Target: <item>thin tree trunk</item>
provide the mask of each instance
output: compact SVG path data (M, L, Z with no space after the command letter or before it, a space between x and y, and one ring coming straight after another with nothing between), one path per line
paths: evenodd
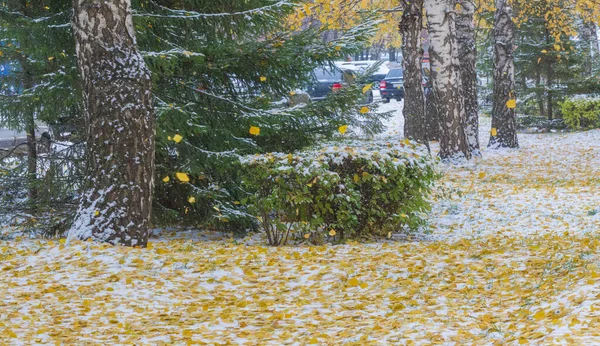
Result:
M597 27L596 23L595 23L591 21L587 23L587 25L588 29L590 38L591 38L590 42L591 48L591 56L592 64L593 66L595 61L597 65L599 62L600 64L600 47L598 38Z
M150 72L136 46L130 0L107 0L103 1L73 0L74 10L73 23L79 69L82 77L87 132L87 173L79 209L69 234L69 239L93 239L110 243L132 246L146 246L149 232L154 169L154 148L155 126L154 112L152 104Z
M545 116L545 112L544 101L541 84L541 74L539 70L538 69L536 76L536 81L535 79L536 87L536 97L537 99L540 116Z
M554 61L549 55L546 64L546 86L547 94L546 92L547 102L547 106L546 106L548 114L548 119L553 121L553 92L552 90L554 81L554 77L553 66ZM547 47L551 47L550 34L547 28L545 34L546 42Z
M31 209L35 209L38 196L37 169L37 149L35 125L35 112L32 108L26 110L24 116L25 129L27 140L27 173L28 199ZM19 53L17 57L24 76L23 83L23 88L26 90L30 90L35 86L35 82L33 72L33 67L28 57ZM31 17L33 8L31 3L23 0L21 3L21 11L25 17Z
M423 53L421 32L423 24L423 0L415 0L413 1L403 0L402 5L404 10L399 27L402 38L402 45L405 95L403 113L405 121L404 124L404 137L423 143L428 144L425 125L425 106L424 91L422 83L422 63Z
M33 111L29 111L25 120L26 122L27 147L28 155L27 153L28 171L28 198L32 208L35 208L35 204L38 197L37 174L37 147L34 112Z
M458 46L456 40L455 13L449 9L454 8L454 0L425 0L425 6L429 28L431 76L433 83L433 89L439 108L441 122L440 155L441 160L454 161L471 158L471 153L469 149L465 133L465 125L466 117L463 99L461 94L462 90L458 57Z
M492 148L519 148L516 129L516 114L515 75L513 50L514 42L514 24L512 20L512 9L506 0L496 0L496 10L494 23L493 36L495 58L494 67L494 88L492 118L492 129L488 146Z
M579 32L580 40L583 52L582 63L585 72L588 76L592 74L592 65L593 60L592 45L592 40L590 27L589 23L585 22L583 19L579 26Z
M396 60L396 48L392 47L390 47L388 53L389 57L389 61L391 62L395 62Z
M458 0L461 8L458 12L456 24L461 77L464 94L464 100L466 116L466 133L469 149L474 156L481 156L479 136L478 99L477 93L476 50L474 18L475 5L471 0Z

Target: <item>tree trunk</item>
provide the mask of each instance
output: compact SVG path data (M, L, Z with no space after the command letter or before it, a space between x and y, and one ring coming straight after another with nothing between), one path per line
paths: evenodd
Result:
M425 0L425 5L428 23L430 44L429 49L430 55L431 75L433 83L433 90L439 109L441 125L440 151L439 155L442 160L453 161L464 159L470 159L471 155L465 133L465 112L463 99L461 94L462 90L458 57L458 46L456 40L455 13L451 10L454 6L454 0Z
M540 114L540 116L545 116L545 111L543 94L541 84L541 74L539 70L538 69L536 76L536 81L535 79L536 87L536 97Z
M34 111L29 111L25 118L26 125L27 147L28 177L28 197L30 205L32 209L36 208L36 201L38 196L37 175L37 148Z
M579 33L581 45L583 52L582 63L584 71L587 75L592 75L592 65L593 60L592 45L592 38L589 23L585 22L583 19L578 28L579 29Z
M465 130L470 152L476 156L481 156L479 136L478 99L477 93L476 48L474 24L474 18L475 4L470 0L459 0L458 3L462 6L458 12L456 24L461 77L461 80L464 93L464 102L466 117L466 128Z
M600 47L599 43L596 23L592 21L588 22L587 21L588 32L589 30L589 35L591 38L590 42L591 48L591 54L592 66L594 66L594 62L596 62L596 64L600 63Z
M553 65L554 61L552 57L549 55L546 64L546 89L547 105L548 119L553 121L553 94L552 87L553 89L554 78ZM550 32L546 29L545 33L546 43L547 47L551 47Z
M146 246L149 232L153 184L155 123L151 92L151 76L137 47L132 19L130 0L107 0L103 1L73 0L74 8L73 24L76 41L76 49L79 68L82 77L87 134L87 168L85 184L77 214L69 233L69 239L92 239L105 242L130 246Z
M413 1L403 0L402 5L404 10L399 26L400 34L402 37L402 46L404 77L404 85L405 93L403 113L405 121L404 124L404 137L424 144L428 143L426 134L425 121L425 106L424 91L422 83L422 63L423 53L421 32L423 24L423 0L415 0Z
M391 62L395 62L396 60L396 48L392 47L390 47L388 53L389 57L389 61Z
M494 68L494 88L492 118L492 129L489 142L488 147L493 148L519 148L516 129L516 114L515 75L513 50L514 42L514 24L512 20L512 9L506 0L496 0L496 9L493 32L494 51L495 55Z

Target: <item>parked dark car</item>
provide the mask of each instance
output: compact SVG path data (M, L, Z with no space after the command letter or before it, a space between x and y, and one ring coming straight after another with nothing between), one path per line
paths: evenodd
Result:
M394 69L391 69L385 77L380 83L380 92L384 103L389 103L391 99L395 99L398 101L402 101L405 93L404 89L403 76L403 70L398 68Z
M319 67L313 71L313 82L308 87L307 92L311 99L311 101L317 101L324 100L328 94L349 86L355 83L355 77L354 72L347 70L342 70L338 68L324 67ZM365 95L364 103L373 103L373 94L370 89Z

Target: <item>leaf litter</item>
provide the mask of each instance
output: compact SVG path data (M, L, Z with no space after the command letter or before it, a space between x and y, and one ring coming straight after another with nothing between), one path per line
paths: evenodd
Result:
M372 345L554 344L561 345L600 343L600 194L600 130L577 133L520 135L521 150L483 150L483 157L460 167L446 165L441 192L435 201L431 216L431 232L418 236L419 240L389 240L377 243L269 248L256 236L240 241L201 232L182 232L154 239L148 249L133 249L78 241L66 247L64 241L19 239L0 242L0 344L43 344L158 344ZM481 134L489 133L489 120L482 118Z

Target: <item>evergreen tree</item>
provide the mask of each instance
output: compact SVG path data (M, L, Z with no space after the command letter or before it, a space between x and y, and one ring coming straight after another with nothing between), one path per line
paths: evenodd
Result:
M300 1L251 0L246 1L174 0L133 0L132 4L134 25L142 55L151 71L157 121L156 151L157 175L155 213L157 222L183 221L195 225L212 219L215 228L232 225L239 230L236 219L246 226L250 224L243 205L247 192L239 189L239 155L271 151L291 152L310 145L317 140L335 136L340 125L356 125L369 132L381 128L381 121L371 112L363 113L361 85L357 84L330 95L326 102L300 104L296 101L305 99L300 91L310 83L312 71L316 66L331 65L334 60L341 60L364 47L376 30L374 18L370 13L363 13L362 23L337 34L329 43L320 39L323 29L311 28L297 32L286 30L284 19L296 9ZM4 123L16 128L24 126L19 111L37 102L36 119L48 122L66 121L73 114L78 121L79 134L83 134L80 89L74 51L74 40L69 19L72 9L71 0L35 1L40 15L24 17L16 12L21 4L33 1L13 1L3 2L2 17L11 21L4 21L3 40L29 52L30 59L45 68L35 69L35 94L24 93L15 98L21 101L10 103L2 102L3 114L9 114ZM182 184L175 173L186 173L190 183ZM15 74L12 84L22 83L23 75ZM71 189L81 187L77 182L68 185ZM3 59L13 61L4 54Z
M333 60L342 59L363 47L376 27L367 17L364 23L339 34L330 42L322 42L320 29L310 28L298 32L286 31L283 19L295 10L295 2L263 0L214 2L209 0L188 1L141 1L137 3L136 22L140 43L153 74L154 91L157 101L157 185L156 214L159 219L170 221L174 218L196 225L207 220L216 229L242 229L253 222L244 211L244 202L249 193L240 189L238 159L240 155L272 151L292 152L336 133L339 126L360 123L370 128L378 123L370 113L362 115L356 99L362 99L360 84L332 94L328 101L303 105L286 105L299 98L299 90L311 82L312 71L316 66L330 65Z
M54 213L68 207L73 201L73 188L78 185L72 178L80 173L72 161L74 148L63 146L58 154L50 154L48 138L59 139L59 132L70 126L80 112L80 101L77 71L74 64L74 45L69 21L72 3L68 0L8 0L0 2L0 64L11 70L0 77L0 127L27 132L27 142L25 146L0 153L0 168L4 168L5 174L0 175L0 184L11 191L0 198L0 212L13 213L26 211L23 215L31 215L32 211L42 212L49 211ZM51 136L44 134L45 143L36 142L43 136L38 131L38 125L43 123L51 125ZM20 152L26 146L27 155L15 157L14 152Z

